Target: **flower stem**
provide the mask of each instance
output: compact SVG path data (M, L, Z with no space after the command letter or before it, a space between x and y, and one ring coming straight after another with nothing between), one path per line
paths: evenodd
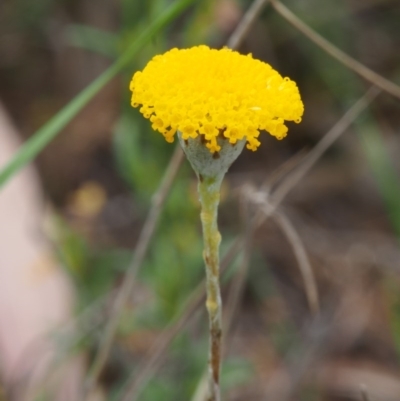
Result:
M220 388L219 383L220 379L221 357L222 350L221 343L222 332L221 315L222 306L219 281L219 248L221 236L218 230L217 219L217 214L220 195L220 189L224 173L213 177L203 177L199 174L199 182L198 189L200 197L201 207L201 219L203 231L204 245L204 250L203 255L205 263L207 280L206 279L207 293L207 298L206 305L209 317L209 330L210 334L209 353L209 393L207 401L220 401Z

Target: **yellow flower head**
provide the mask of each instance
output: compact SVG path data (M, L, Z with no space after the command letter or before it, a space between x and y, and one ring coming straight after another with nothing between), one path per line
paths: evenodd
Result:
M140 107L140 112L152 122L152 127L164 135L167 142L173 142L176 131L180 131L184 140L201 135L204 142L212 153L219 151L220 147L217 141L218 136L223 135L233 145L239 140L247 139L247 149L256 150L260 143L257 139L262 129L279 139L285 138L287 131L285 120L300 123L304 108L296 83L287 78L283 78L270 65L226 48L215 50L203 45L187 49L173 49L162 55L155 56L142 71L135 73L130 84L132 95L131 103L133 107Z

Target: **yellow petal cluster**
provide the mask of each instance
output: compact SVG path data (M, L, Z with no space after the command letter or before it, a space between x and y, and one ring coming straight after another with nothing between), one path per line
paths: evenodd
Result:
M176 131L180 131L183 139L194 138L201 135L204 142L212 153L220 151L220 147L217 141L218 136L223 135L233 145L239 140L247 139L247 149L256 150L260 143L258 139L261 130L265 130L278 139L285 138L287 131L285 120L300 123L304 108L296 83L288 78L284 78L268 64L255 59L250 55L245 56L226 48L218 50L202 45L186 49L173 49L162 55L155 56L143 70L135 73L130 84L132 95L131 103L133 107L140 107L140 112L152 122L152 127L163 135L168 142L173 142Z

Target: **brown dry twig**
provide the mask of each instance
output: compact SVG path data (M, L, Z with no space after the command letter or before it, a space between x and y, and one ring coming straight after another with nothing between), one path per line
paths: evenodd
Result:
M227 47L233 49L237 49L241 44L243 40L247 35L252 25L264 8L269 1L270 0L255 0L247 11L242 18L239 23L235 30L230 37L227 42Z
M400 99L400 87L372 70L342 51L320 35L301 20L278 0L270 0L271 4L276 11L294 27L302 33L323 50L351 70L355 72L369 82L384 91Z
M261 214L256 215L253 220L257 222L258 227L268 218L275 215L279 206L287 195L310 170L326 151L346 130L350 125L372 101L380 93L379 89L373 87L368 90L366 94L355 103L335 125L317 144L300 163L300 166L292 171L269 197L265 190L251 196L259 204L264 204L263 209ZM299 237L293 227L288 220L281 216L277 218L277 222L281 226L292 245L299 264L305 285L306 293L310 309L314 312L318 310L318 299L315 281L311 273L312 272L303 246L299 245Z
M103 369L109 354L115 334L123 309L127 302L134 285L136 275L142 263L155 230L163 205L183 160L183 150L177 145L166 171L159 188L152 199L152 204L149 213L139 237L134 253L131 265L127 271L125 277L113 303L112 308L112 313L104 332L100 345L98 353L93 363L86 385L86 391L88 395L92 390L99 376Z
M315 314L319 312L319 299L316 281L313 272L309 258L302 240L300 236L291 222L285 214L280 211L276 211L273 215L273 218L287 238L292 247L299 266L300 271L303 279L307 300L311 313Z
M242 258L240 266L235 275L227 300L227 304L224 316L225 338L231 329L233 324L234 316L239 304L242 295L245 282L248 272L250 264L252 235L254 230L254 223L250 216L248 200L246 194L249 190L246 184L242 189L241 193L242 193L240 205L241 218L244 233L242 243Z
M311 169L326 151L350 126L363 111L367 108L380 92L379 88L371 87L343 116L321 139L308 154L298 168L291 172L281 185L275 190L271 196L272 199L270 203L273 205L279 205L283 199Z
M256 205L262 212L265 218L272 217L278 226L280 227L293 249L294 254L297 260L304 284L304 287L309 307L312 314L316 314L319 310L319 300L316 282L306 250L300 236L293 225L284 213L278 210L278 206L275 204L274 206L269 203L267 193L264 191L256 191L249 189L246 194L248 201ZM260 219L258 225L261 225L265 219Z

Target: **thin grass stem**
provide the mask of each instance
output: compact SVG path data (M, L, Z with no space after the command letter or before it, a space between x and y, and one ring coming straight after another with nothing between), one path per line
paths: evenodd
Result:
M99 349L92 366L85 386L87 395L89 395L102 371L108 358L121 315L133 288L136 276L144 258L154 233L165 200L173 183L180 166L183 160L183 153L180 147L177 146L158 190L152 200L152 206L140 235L131 264L127 272L122 285L116 296L113 306L113 310L102 337Z
M373 71L335 46L307 25L279 1L277 0L270 0L271 4L277 13L278 13L290 24L327 53L349 69L353 71L366 80L380 89L400 99L400 86L377 73Z

